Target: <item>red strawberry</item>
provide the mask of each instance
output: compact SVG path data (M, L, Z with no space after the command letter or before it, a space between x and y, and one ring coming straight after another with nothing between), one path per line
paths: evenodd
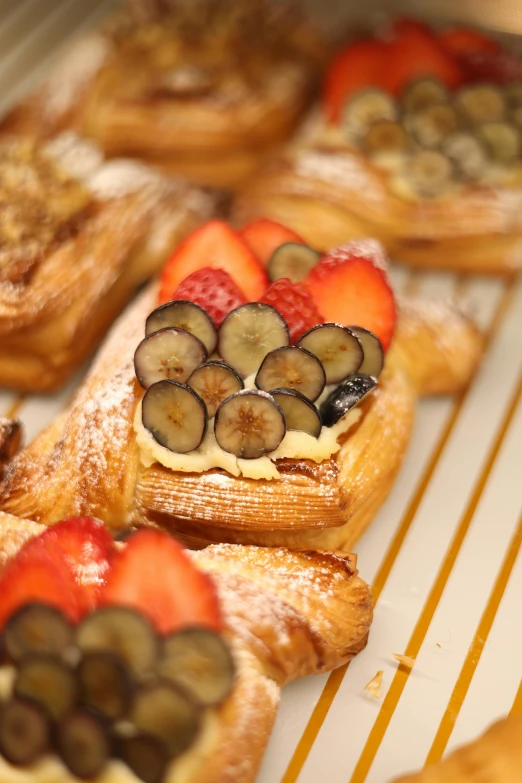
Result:
M166 634L187 625L200 625L217 630L222 629L222 621L216 589L210 577L195 567L181 544L167 534L158 531L142 529L128 538L124 549L117 553L113 559L107 582L100 595L99 605L121 604L132 607L149 617L159 632Z
M8 562L3 571L0 580L0 629L10 615L26 603L36 601L57 607L73 622L77 621L82 613L78 600L77 584L64 555L58 548L50 554L45 543L39 537L28 542L13 559Z
M499 43L483 33L471 28L458 26L445 28L438 34L438 38L444 48L457 56L464 55L468 55L472 53L488 53L497 52L501 49Z
M388 282L383 263L384 256L378 243L369 240L352 242L329 251L307 277L305 283L311 292L316 305L326 320L347 325L361 326L374 332L380 339L386 351L389 345L394 331L396 319L394 296Z
M261 300L263 302L271 305L277 309L286 321L289 327L291 342L294 343L307 331L324 320L320 314L310 293L303 283L292 283L288 278L281 278L271 284Z
M479 51L464 53L459 56L459 61L465 73L467 82L488 82L502 85L512 81L522 81L522 57L512 52L502 50L494 52Z
M214 220L209 222L189 236L174 252L166 264L161 275L159 298L160 303L170 301L181 282L192 273L206 267L217 268L227 271L249 301L256 301L266 289L268 282L266 271L243 240L224 221Z
M461 85L464 79L464 74L457 60L445 49L432 33L421 28L408 26L397 34L389 49L389 55L386 61L384 70L381 75L380 84L382 88L394 94L398 94L412 81L426 76L438 79L450 88L455 88Z
M373 87L380 87L383 68L387 58L389 45L383 41L372 39L363 39L342 50L333 61L327 73L324 84L323 95L324 111L329 121L335 123L340 121L342 108L346 101L359 91Z
M66 520L49 527L38 538L52 557L57 549L63 554L79 587L78 600L84 610L91 609L95 606L98 594L105 581L110 559L114 550L112 538L101 521L88 517L79 517Z
M290 242L301 244L306 244L302 238L290 229L275 221L268 219L259 219L253 221L245 226L239 233L244 240L264 266L266 267L275 249L281 245Z
M246 303L246 299L229 274L223 270L206 267L191 274L177 287L172 298L189 300L203 307L218 326L231 310Z

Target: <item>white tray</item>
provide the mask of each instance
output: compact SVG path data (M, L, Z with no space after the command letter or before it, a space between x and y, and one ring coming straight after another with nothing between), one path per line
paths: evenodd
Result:
M284 691L278 720L257 783L387 783L396 775L434 761L460 743L470 740L500 715L522 711L522 625L519 620L522 591L522 404L522 278L504 281L479 278L466 280L450 275L419 275L397 270L392 275L396 291L414 291L431 296L466 296L488 338L485 358L469 389L458 399L426 400L420 405L413 440L403 468L389 499L358 547L360 573L375 586L376 613L368 647L346 670L297 682ZM61 43L79 28L90 24L115 3L75 0L0 0L0 106L5 106L38 77ZM28 438L32 438L62 410L81 378L81 374L56 397L18 396L0 391L0 415L16 413L23 420ZM363 689L380 669L384 672L381 699L373 699ZM401 666L391 657L395 653L410 655L416 662L412 671Z

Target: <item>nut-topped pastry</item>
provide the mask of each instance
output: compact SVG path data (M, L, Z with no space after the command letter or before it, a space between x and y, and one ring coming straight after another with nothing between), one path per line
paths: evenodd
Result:
M324 80L322 108L301 139L255 177L237 203L236 218L239 223L264 215L286 223L319 248L370 233L380 239L395 259L414 265L452 268L474 272L512 272L522 267L522 257L519 248L522 231L522 127L520 123L522 60L489 36L467 28L435 30L416 20L400 19L385 29L349 45L334 59Z
M114 329L82 389L62 419L11 460L7 446L0 484L0 509L51 524L64 515L92 512L104 518L108 526L162 526L194 547L221 541L303 548L350 548L367 526L389 492L408 445L417 395L453 392L467 382L481 354L481 337L470 320L448 305L413 302L397 304L386 274L386 255L374 239L348 243L321 255L288 229L265 220L251 225L241 236L222 221L213 220L188 237L166 263L159 282L147 289ZM287 264L296 282L276 275Z
M192 555L165 532L140 530L116 545L100 520L86 517L65 520L48 528L1 514L0 542L2 603L0 621L3 645L0 661L0 777L4 783L49 781L67 783L79 779L102 783L252 783L275 719L281 686L298 677L329 670L349 661L365 647L372 618L372 601L368 586L356 575L355 556L336 553L292 553L283 549L219 546Z
M32 391L57 389L83 361L138 286L154 273L181 238L210 214L214 202L210 196L178 180L170 179L132 161L114 160L107 164L96 146L67 132L45 142L21 135L3 137L0 141L0 385Z
M9 130L23 129L47 135L68 127L96 140L108 155L133 155L172 172L180 173L200 183L226 187L235 186L252 171L262 157L290 135L308 103L324 58L324 44L302 19L297 3L259 0L245 4L238 0L198 0L192 3L176 0L164 3L144 2L128 3L124 10L96 31L75 42L35 94L14 109L3 124Z

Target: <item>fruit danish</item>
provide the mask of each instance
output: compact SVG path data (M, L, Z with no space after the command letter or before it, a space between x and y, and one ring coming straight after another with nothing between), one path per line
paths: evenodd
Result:
M201 183L230 188L248 176L262 157L291 135L310 99L325 55L325 45L299 16L293 2L278 3L267 0L253 0L246 4L238 0L213 0L153 2L129 2L122 12L97 30L74 42L35 94L13 109L3 124L6 129L48 134L67 127L96 140L108 155L134 156Z
M92 513L112 527L149 525L165 527L193 547L220 541L326 549L348 548L361 535L388 494L408 444L417 396L452 392L465 386L480 357L482 341L472 322L448 306L405 301L398 309L386 277L384 252L372 239L339 247L321 257L307 245L281 241L286 229L280 226L267 233L267 223L251 226L247 238L261 258L273 244L268 270L277 279L269 286L266 269L242 238L221 221L212 221L187 238L165 266L159 287L153 283L116 325L71 407L17 457L6 462L0 481L0 509L48 524L71 514ZM3 450L8 456L17 429L6 425ZM282 270L295 279L305 275L305 283L278 277Z
M116 545L101 522L90 518L69 519L49 528L0 513L0 586L2 597L0 617L3 645L0 663L0 777L3 783L71 782L79 778L104 783L252 783L274 722L281 686L293 679L334 668L348 661L365 647L372 618L372 598L368 587L357 575L354 556L223 545L188 555L179 543L163 532L142 529Z
M122 160L105 161L96 146L67 131L46 143L24 136L2 137L0 141L0 385L31 391L49 391L58 388L84 360L141 283L153 275L178 241L208 217L213 207L213 199L195 187L163 176L138 163Z
M465 272L510 273L522 268L522 61L490 37L466 28L432 30L423 23L403 19L376 35L359 40L337 55L324 82L322 110L298 140L254 177L237 201L235 218L239 224L265 215L292 227L310 243L322 249L360 236L371 235L382 241L395 260L419 267L449 268Z
M477 740L456 750L437 764L426 768L418 773L397 779L394 783L518 783L522 778L522 750L520 740L522 733L522 716L513 715L494 724Z

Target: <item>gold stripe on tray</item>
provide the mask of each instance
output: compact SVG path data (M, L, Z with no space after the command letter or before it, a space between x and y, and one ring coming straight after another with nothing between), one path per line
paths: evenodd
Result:
M510 712L510 714L515 714L522 715L522 681L521 681Z
M473 385L473 379L467 388L456 398L450 415L433 451L430 459L418 483L417 487L383 559L372 584L375 605L377 603L417 512L425 492L432 478ZM295 783L307 759L347 671L349 664L345 664L330 674L284 774L281 779L281 783ZM515 290L515 276L506 283L489 326L485 333L485 354L495 337L513 301ZM418 276L411 274L412 278L418 283Z
M434 764L442 758L479 662L490 632L499 606L503 597L520 549L522 541L522 514L515 532L513 536L484 611L444 714L426 759L426 765ZM517 394L519 402L522 389L522 377Z
M453 538L426 602L417 622L404 654L415 659L419 652L468 531L474 515L503 442L508 432L522 395L522 376L521 376L498 431L465 510L460 520ZM411 671L405 667L398 667L353 773L349 783L361 783L365 780L379 748L407 682Z

